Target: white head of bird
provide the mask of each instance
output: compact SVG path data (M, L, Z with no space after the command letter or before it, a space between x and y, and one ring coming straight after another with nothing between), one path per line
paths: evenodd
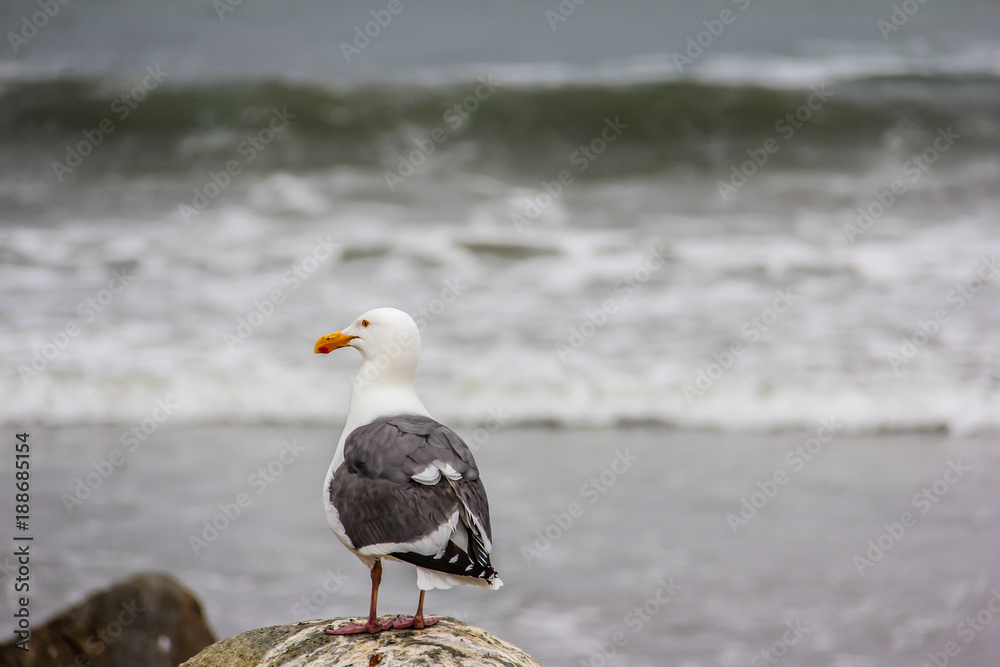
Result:
M362 314L349 326L339 331L320 337L315 344L314 352L325 354L342 347L353 347L361 353L364 361L353 383L349 413L349 426L353 429L379 417L400 414L430 415L416 395L413 384L421 347L420 334L417 325L407 313L393 308L377 308Z
M393 308L377 308L362 314L349 326L339 331L322 337L316 342L315 352L324 354L341 347L349 346L358 350L367 364L379 371L379 377L401 375L413 378L421 348L420 333L414 321L407 313Z

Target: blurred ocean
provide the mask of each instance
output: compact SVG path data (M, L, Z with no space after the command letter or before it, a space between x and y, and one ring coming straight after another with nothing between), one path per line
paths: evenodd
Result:
M963 2L964 12L927 4L897 27L889 5L805 3L794 13L778 2L587 4L558 22L541 3L472 8L445 2L375 6L333 2L268 6L191 3L176 7L110 2L62 6L29 41L8 40L0 59L0 314L9 333L0 344L6 372L0 390L3 421L57 424L136 422L167 397L178 404L176 423L339 421L346 407L347 379L357 359L314 359L311 342L371 307L393 304L423 318L426 351L419 382L437 416L473 423L489 408L505 408L513 424L606 425L640 422L737 431L805 428L834 413L856 431L941 430L969 434L1000 427L1000 294L995 257L1000 248L1000 9L987 3ZM21 35L36 5L14 2L0 9L1 24Z

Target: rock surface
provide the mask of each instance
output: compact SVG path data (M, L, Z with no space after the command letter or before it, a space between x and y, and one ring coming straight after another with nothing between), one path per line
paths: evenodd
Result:
M92 595L81 603L61 613L41 626L32 628L28 651L17 649L13 642L0 646L0 667L174 667L215 641L197 598L171 578L161 574L141 574Z
M337 636L324 634L326 628L345 624L349 619L311 621L252 630L221 641L209 647L187 662L181 667L346 667L350 666L371 667L424 666L463 667L475 665L518 667L540 667L539 663L518 648L485 631L444 616L436 625L420 630L391 630L372 635L365 634Z

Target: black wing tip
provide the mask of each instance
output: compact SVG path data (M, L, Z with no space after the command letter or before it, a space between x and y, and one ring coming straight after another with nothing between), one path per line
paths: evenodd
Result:
M412 552L397 552L389 555L402 561L427 569L453 575L474 578L483 579L492 585L498 577L498 573L492 566L487 555L485 562L478 562L474 560L463 550L459 548L453 543L449 543L448 547L441 557L429 556Z
M495 569L490 566L481 578L482 578L488 582L491 585L495 584L495 581L499 578L499 574Z

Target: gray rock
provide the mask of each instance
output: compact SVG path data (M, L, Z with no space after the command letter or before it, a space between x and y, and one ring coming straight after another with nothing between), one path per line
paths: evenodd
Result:
M214 641L197 598L171 578L161 574L142 574L98 592L31 631L28 651L17 649L14 642L0 646L0 667L174 667Z
M391 630L372 635L363 634L335 636L325 634L324 629L341 625L350 619L319 620L252 630L211 645L181 667L347 667L351 666L370 667L423 666L462 667L473 666L540 667L539 663L521 650L485 631L448 617L442 617L439 623L421 630Z

